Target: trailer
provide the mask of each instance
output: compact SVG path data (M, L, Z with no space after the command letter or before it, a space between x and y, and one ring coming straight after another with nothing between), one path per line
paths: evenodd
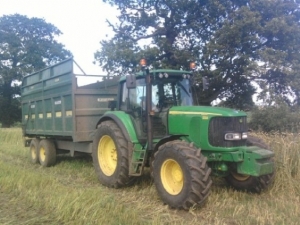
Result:
M107 111L111 109L110 103L117 100L118 85L119 77L113 76L93 76L73 74L74 63L72 57L55 65L24 77L22 84L22 116L23 134L26 138L25 142L25 146L30 146L32 157L32 161L39 162L38 144L42 139L47 145L51 145L57 151L51 150L54 155L50 158L56 158L55 154L64 153L68 150L73 157L76 152L92 153L92 143L93 137L99 118ZM93 78L98 80L97 82L84 85L78 83L78 80L83 80L86 78ZM50 164L44 161L43 166L50 166L54 164L56 160L52 160Z

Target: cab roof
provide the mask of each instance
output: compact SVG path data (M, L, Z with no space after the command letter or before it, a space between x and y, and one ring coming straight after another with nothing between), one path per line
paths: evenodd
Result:
M150 70L149 73L154 76L159 74L160 73L167 73L168 75L175 76L181 76L182 74L186 74L193 75L192 72L183 70L179 70L165 69L157 69L155 70ZM139 72L135 74L136 78L138 78L145 77L145 73L142 71ZM126 78L126 76L122 76L120 80L125 80Z

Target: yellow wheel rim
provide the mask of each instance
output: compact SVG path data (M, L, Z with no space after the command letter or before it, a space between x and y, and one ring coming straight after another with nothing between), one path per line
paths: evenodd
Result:
M45 160L46 156L46 152L44 148L42 146L40 149L39 155L40 153L40 159L43 163Z
M31 146L30 150L31 154L31 158L34 159L36 159L37 158L36 149L34 146Z
M231 171L232 176L237 180L240 181L244 181L246 180L251 176L247 175L239 174L235 172Z
M180 166L176 161L172 159L168 159L162 164L161 171L160 176L161 174L161 180L164 187L167 192L172 195L176 195L180 193L181 192L183 188L183 184L184 178L182 170Z
M102 171L106 176L110 176L115 172L117 165L117 152L115 144L113 140L110 136L106 135L103 135L98 144L98 160L100 167Z

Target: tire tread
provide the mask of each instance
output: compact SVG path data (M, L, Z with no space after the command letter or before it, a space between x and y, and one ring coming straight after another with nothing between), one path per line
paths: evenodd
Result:
M159 194L164 202L173 208L182 209L188 210L191 207L195 205L201 205L207 199L212 182L210 178L211 169L207 165L207 159L201 154L201 150L194 147L194 145L180 140L176 140L174 141L168 142L159 147L158 151L154 155L154 159L152 162L152 176L154 177L154 181ZM159 174L159 169L155 167L158 162L159 158L164 156L167 151L170 151L184 159L184 162L187 167L187 171L191 171L189 173L190 179L186 187L183 188L184 192L187 191L183 195L184 200L180 202L175 201L172 196L167 193L162 186Z

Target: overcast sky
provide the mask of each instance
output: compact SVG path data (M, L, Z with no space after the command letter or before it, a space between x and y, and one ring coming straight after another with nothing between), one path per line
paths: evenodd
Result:
M65 45L66 49L71 51L75 60L87 74L104 74L98 65L93 65L94 58L94 54L100 47L100 40L105 39L108 34L112 35L112 32L105 21L107 19L111 21L117 21L117 11L108 4L104 4L101 0L0 0L0 16L13 14L17 13L29 17L33 17L44 18L46 22L51 23L64 33L59 37L58 41Z

